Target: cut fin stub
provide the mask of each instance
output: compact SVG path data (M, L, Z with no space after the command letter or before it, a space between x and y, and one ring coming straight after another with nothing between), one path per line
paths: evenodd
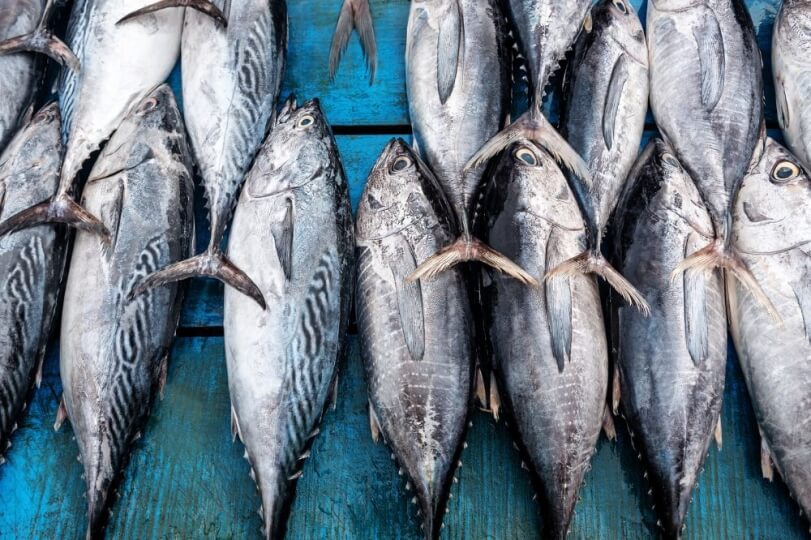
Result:
M330 81L334 80L339 64L348 44L353 28L357 29L366 60L366 65L369 72L369 85L374 83L377 64L377 47L371 12L368 0L344 0L331 44L329 56L329 65Z
M579 274L594 274L605 280L625 301L634 306L646 317L650 315L650 307L642 294L616 270L608 262L601 254L588 251L580 254L560 264L546 274L544 278L547 281L565 277L572 277Z
M685 272L689 270L696 271L709 271L716 268L721 268L727 271L738 280L741 284L768 313L776 323L782 325L783 321L777 310L745 263L735 251L724 247L723 241L717 239L711 243L683 260L673 271L670 280L675 281Z
M72 71L79 73L81 68L79 60L68 46L56 37L47 28L40 26L33 32L5 40L0 42L0 55L4 55L25 52L32 52L46 55L63 66L69 67Z
M769 447L768 444L761 434L761 470L763 478L771 482L774 480L774 468Z
M118 20L116 24L121 24L145 15L157 12L165 9L182 7L193 9L211 17L215 22L223 27L227 27L227 19L220 9L214 4L207 0L160 0L152 4L146 6L130 13Z
M130 300L150 289L174 282L196 277L207 277L216 279L233 288L251 298L264 310L267 306L262 293L249 276L235 265L220 251L207 251L202 254L173 264L149 275L142 280L134 287L129 296Z
M64 401L64 397L62 397L59 402L55 422L53 427L55 431L59 431L62 425L68 416L66 406Z
M582 158L569 144L565 139L543 115L539 110L530 109L510 125L490 139L469 161L465 166L465 171L475 169L486 163L500 152L515 142L524 139L530 140L549 153L555 160L582 180L587 187L591 187L592 179L587 165Z
M719 415L714 432L714 438L719 452L722 448L723 441L722 436L722 428L721 419Z
M376 444L379 442L381 433L380 425L373 407L372 406L370 401L368 405L369 413L370 430L373 442Z
M418 266L406 279L410 282L425 279L432 279L463 262L475 261L480 262L504 274L513 278L526 285L536 287L540 284L536 279L504 255L486 245L478 239L462 237L458 239L452 244L441 249Z
M610 441L615 441L617 438L617 434L616 430L613 416L608 406L606 406L604 410L602 424L602 428L605 433L607 437Z
M48 223L61 223L77 229L95 234L101 237L106 244L110 243L111 235L107 227L97 218L67 196L60 196L21 211L0 224L0 237L15 231Z

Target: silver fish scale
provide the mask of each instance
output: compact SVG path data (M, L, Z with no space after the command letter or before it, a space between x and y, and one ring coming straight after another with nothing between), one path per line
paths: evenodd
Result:
M227 30L220 28L207 16L190 10L186 17L183 35L182 52L185 66L198 67L183 69L183 94L190 140L204 184L212 218L212 230L224 227L236 201L236 194L264 136L280 90L286 47L286 9L283 2L252 0L231 5ZM213 87L228 85L227 91ZM226 36L217 35L226 31Z
M441 189L414 160L411 151L401 142L391 142L370 175L360 203L357 220L358 278L356 305L363 360L373 420L414 487L422 517L425 538L434 538L438 533L451 479L463 441L472 381L472 353L471 316L465 283L461 270L452 269L430 280L407 284L404 277L422 260L450 241L455 233L437 210L444 208L434 197L441 194ZM399 171L392 168L405 159L408 165Z
M541 493L545 515L545 535L551 538L564 538L568 529L577 495L602 426L608 375L605 330L597 285L592 277L581 274L559 281L557 290L548 283L542 289L531 289L493 272L490 283L485 283L482 290L487 336L493 346L495 374L510 422L525 449L536 487ZM500 162L484 203L491 214L483 240L525 268L542 275L549 268L581 252L585 246L585 232L576 202L562 173L551 158L524 140L509 149ZM561 368L553 352L553 327L563 324L565 318L571 325L571 348ZM530 166L516 155L520 152L532 152L536 166Z
M758 136L763 114L761 59L751 22L745 8L736 0L707 0L677 11L669 6L683 7L674 0L661 0L648 6L647 24L651 69L651 107L658 126L674 150L681 163L690 173L708 205L718 236L724 240L729 234L727 224L733 201L751 159Z
M508 71L510 64L506 30L497 0L444 0L437 2L412 2L409 18L406 60L406 68L410 115L419 152L438 178L461 223L465 224L485 168L463 172L466 162L501 128L508 110L510 86ZM442 70L449 70L454 81L448 99L443 103L439 89ZM446 22L452 17L459 22L458 28ZM452 57L458 54L456 63Z
M43 360L56 306L64 261L63 237L54 226L41 226L13 233L0 239L0 324L0 456L5 450L8 438L23 408L23 404L34 381L35 373ZM53 105L46 108L16 135L0 158L0 197L3 201L0 220L29 205L47 198L55 193L62 150L58 115Z
M304 464L305 451L312 441L336 379L337 365L348 321L353 270L353 240L348 188L334 141L316 101L297 107L291 100L278 119L247 176L229 238L228 257L251 275L268 301L267 311L259 308L253 300L227 287L225 293L224 330L233 420L243 443L262 499L262 516L267 539L282 536L296 481Z
M189 256L193 237L190 155L183 136L182 121L170 89L164 84L145 99L155 100L155 108L128 115L97 160L84 191L84 205L99 217L113 233L112 245L104 248L91 233L77 233L65 295L61 328L60 365L66 409L76 435L87 482L89 531L96 531L105 518L111 491L138 428L146 416L177 326L181 296L177 284L153 289L130 301L128 295L142 278L163 266Z
M700 292L687 292L684 279L673 282L670 276L673 270L685 257L708 243L712 236L712 222L699 194L686 172L675 161L668 163L662 159L672 151L662 142L657 140L654 152L645 152L643 169L626 199L626 204L617 210L623 217L618 268L636 284L651 306L651 313L647 318L632 307L620 306L613 322L617 332L617 362L621 391L620 404L634 436L635 447L642 453L654 496L653 502L666 535L679 535L690 499L719 418L724 386L727 350L727 332L723 282L718 270L701 279ZM707 351L705 357L694 359L688 347L688 324L707 326ZM692 301L701 304L702 321L688 320L686 305Z
M811 180L804 170L795 169L789 178L779 178L773 174L774 168L796 167L797 159L770 138L766 140L764 153L745 179L736 204L734 221L735 239L745 261L782 318L778 324L766 311L737 281L727 284L731 332L761 432L775 466L806 515L811 511L811 355L811 254L807 248L811 236Z
M0 55L0 96L4 96L0 103L0 153L15 132L22 114L32 97L35 84L35 56L26 54ZM0 41L34 31L43 14L43 0L20 0L13 2L7 2L0 6Z

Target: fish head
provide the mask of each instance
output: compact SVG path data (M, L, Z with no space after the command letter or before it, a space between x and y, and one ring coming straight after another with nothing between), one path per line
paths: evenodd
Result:
M178 108L173 91L168 85L162 83L130 110L101 152L91 172L88 183L112 177L124 171L131 170L155 158L155 153L161 146L158 142L164 141L168 137L183 138L184 129L181 114Z
M10 142L0 157L0 188L3 192L17 193L14 202L0 194L0 207L5 215L24 209L28 205L40 202L51 196L56 188L63 150L61 134L61 118L58 106L55 102L46 105L35 114L30 119Z
M613 40L629 57L640 65L647 66L648 62L647 46L641 22L638 15L629 0L600 0L594 7L584 23L584 32L607 32L609 38Z
M771 138L767 138L764 149L757 163L753 165L744 179L736 201L734 216L734 242L737 248L745 253L760 254L779 253L811 242L811 186L808 173L799 160L786 149Z
M271 130L255 159L245 187L249 198L260 199L282 194L302 187L317 179L327 179L331 181L343 181L343 174L325 174L328 170L335 171L340 167L330 127L323 113L318 99L313 99L299 106L294 96L290 96L276 116Z
M414 151L404 140L398 138L389 141L370 172L358 209L358 236L367 239L382 238L398 232L403 232L419 223L424 231L450 219L453 213L444 197L437 181L429 169Z
M500 206L508 204L514 205L515 212L529 214L548 222L565 230L579 230L583 228L583 220L575 198L564 174L554 159L536 144L528 139L518 139L503 155L495 174L491 189L501 201Z

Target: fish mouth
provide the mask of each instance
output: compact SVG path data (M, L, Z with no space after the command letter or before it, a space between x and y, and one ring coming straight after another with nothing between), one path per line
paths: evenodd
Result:
M270 198L296 190L304 187L315 181L315 180L323 175L324 170L323 166L319 166L310 177L310 178L303 182L298 184L268 192L269 193L256 194L248 187L248 193L252 200L260 200ZM274 169L275 171L279 169Z
M528 210L520 210L516 212L516 215L523 214L534 217L548 223L554 227L564 231L575 232L584 230L584 226L578 227L569 227L565 226L554 220L550 218L542 216Z
M366 241L371 241L380 240L402 232L411 227L419 222L419 219L414 219L402 225L398 228L388 232L384 234L373 236L365 238ZM390 206L385 208L391 208Z

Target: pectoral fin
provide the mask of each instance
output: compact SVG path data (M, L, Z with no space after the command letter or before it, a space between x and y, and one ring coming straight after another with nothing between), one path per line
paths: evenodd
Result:
M602 128L604 141L607 149L611 149L613 145L617 114L624 90L625 85L629 76L628 65L629 60L625 54L621 54L614 66L604 104Z
M458 0L454 0L447 12L440 22L437 56L437 81L440 100L444 105L453 91L459 67L464 55L464 29L461 6Z
M687 270L683 275L684 313L686 346L694 363L699 366L706 358L708 354L708 322L707 313L706 282L708 275L713 270L697 269ZM685 247L685 257L688 256L686 245Z
M279 222L273 222L271 225L271 233L274 239L275 249L286 279L290 280L292 273L292 247L294 230L293 211L293 201L290 199L286 199L283 219Z
M395 248L395 258L389 262L393 278L397 297L397 302L401 327L405 342L411 357L417 361L423 359L425 343L422 294L420 281L410 281L406 279L417 267L416 259L409 243L403 236L397 235L399 241Z
M700 27L694 31L694 36L698 50L701 78L701 95L702 103L708 111L713 110L720 99L724 87L725 65L725 54L723 37L717 20L714 14L708 11L703 20Z

